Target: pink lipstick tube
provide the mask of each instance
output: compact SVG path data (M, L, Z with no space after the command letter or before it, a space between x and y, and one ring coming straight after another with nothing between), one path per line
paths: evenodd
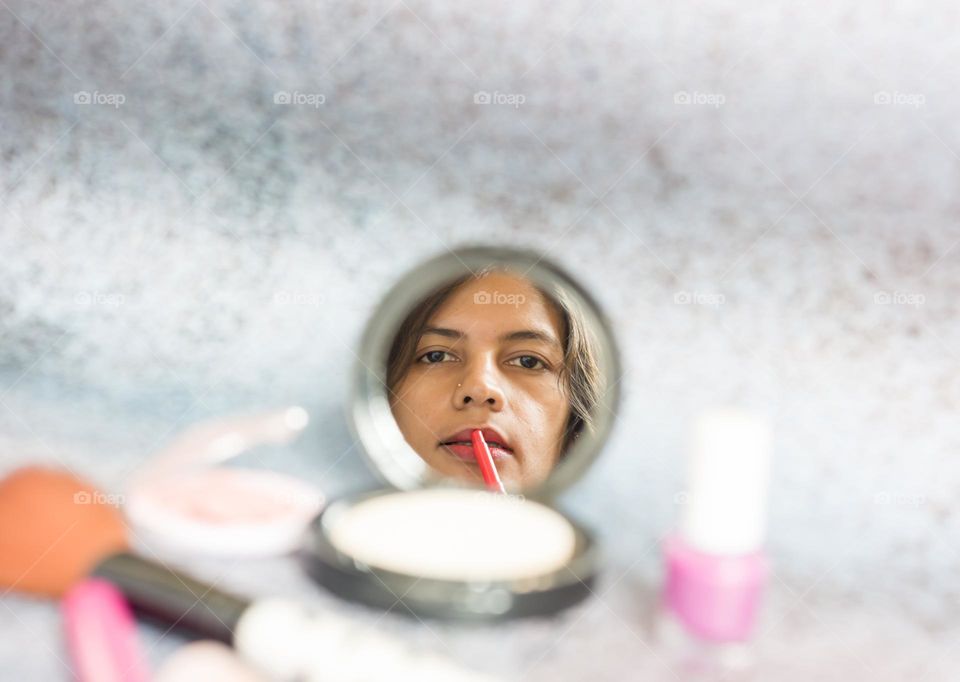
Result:
M137 634L136 624L129 606L118 588L103 579L87 579L74 586L63 598L62 607L68 646L73 662L74 677L79 682L148 682L150 677L143 649Z
M769 567L763 548L770 463L770 434L766 423L750 413L731 408L707 412L697 421L688 471L688 490L677 498L683 505L678 531L664 543L665 569L663 607L667 614L690 639L709 645L747 643L753 632Z

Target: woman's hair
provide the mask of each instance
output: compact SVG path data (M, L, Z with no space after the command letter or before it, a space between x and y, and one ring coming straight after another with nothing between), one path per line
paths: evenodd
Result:
M598 365L596 340L579 309L559 286L552 294L534 284L544 298L561 315L563 359L559 380L569 399L571 410L564 432L561 455L565 454L569 447L580 434L593 428L593 411L603 393L603 377ZM478 279L494 271L497 267L487 267L475 273L462 276L433 292L417 304L403 320L393 341L387 361L387 387L392 400L396 397L395 390L412 366L421 335L431 317L458 288L471 279Z

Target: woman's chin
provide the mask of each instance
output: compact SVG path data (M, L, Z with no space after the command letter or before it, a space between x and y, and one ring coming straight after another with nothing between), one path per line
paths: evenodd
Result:
M478 486L483 487L483 479L479 466L475 460L465 460L447 454L438 458L435 453L432 457L424 458L430 466L433 474L440 479L454 479ZM501 481L508 490L515 491L523 486L522 475L519 464L515 458L511 457L494 462Z

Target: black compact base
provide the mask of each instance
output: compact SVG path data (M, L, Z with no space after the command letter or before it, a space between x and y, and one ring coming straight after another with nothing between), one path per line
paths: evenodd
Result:
M551 615L578 603L591 594L595 580L594 576L546 589L526 592L513 592L502 584L457 583L425 579L417 580L410 577L370 570L366 571L350 570L328 564L309 555L304 555L303 559L308 573L322 586L342 598L384 610L398 611L414 617L469 621L485 621Z
M490 582L463 582L422 578L369 567L340 552L328 541L323 525L324 511L314 522L309 539L301 557L307 571L316 582L342 598L384 610L395 610L415 617L465 621L487 621L550 615L577 604L591 594L596 578L596 561L594 544L587 533L574 524L577 535L575 554L568 565L553 573L535 578Z

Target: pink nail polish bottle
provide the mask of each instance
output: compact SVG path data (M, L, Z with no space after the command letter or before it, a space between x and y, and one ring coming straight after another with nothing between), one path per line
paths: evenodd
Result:
M752 657L749 645L768 572L768 564L763 548L770 463L770 433L766 422L751 413L729 407L704 413L697 421L688 466L688 490L676 497L682 506L678 530L664 542L665 574L659 632L662 643L671 650L673 658L691 679L710 679L718 675L728 682L750 678Z

